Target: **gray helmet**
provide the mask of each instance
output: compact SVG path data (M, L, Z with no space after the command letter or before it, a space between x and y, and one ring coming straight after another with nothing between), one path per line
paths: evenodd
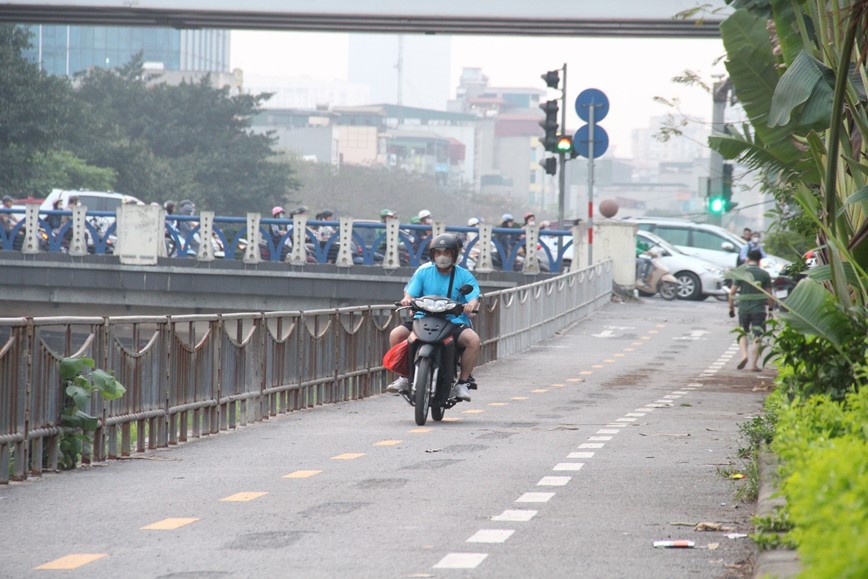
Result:
M458 237L449 233L445 233L435 237L431 242L429 250L429 257L432 262L434 259L434 250L451 250L453 253L453 259L457 261L461 248L462 244Z

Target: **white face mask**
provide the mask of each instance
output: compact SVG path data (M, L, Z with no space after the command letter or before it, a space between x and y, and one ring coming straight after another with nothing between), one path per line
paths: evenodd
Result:
M452 265L452 260L451 256L447 255L442 255L435 257L435 263L438 267L446 269Z
M754 244L758 244L760 240L760 238L758 237L752 237L751 240Z

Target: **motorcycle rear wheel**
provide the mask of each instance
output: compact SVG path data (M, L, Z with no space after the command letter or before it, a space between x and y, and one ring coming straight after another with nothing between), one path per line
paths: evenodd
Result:
M667 282L661 281L658 286L658 292L661 298L665 300L669 301L673 300L678 297L678 293L679 285L675 283L671 282Z
M421 358L417 364L414 382L415 388L415 421L418 426L424 426L427 420L428 413L432 388L432 382L433 374L431 366L431 360L428 358Z

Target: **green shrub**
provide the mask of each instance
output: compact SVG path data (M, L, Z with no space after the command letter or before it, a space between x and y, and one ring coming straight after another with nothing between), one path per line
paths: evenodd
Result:
M791 532L803 562L805 576L820 579L864 578L868 572L868 461L868 442L853 435L829 440L826 445L813 447L805 456L800 469L796 471L784 482L783 489L787 497L790 516L796 526Z

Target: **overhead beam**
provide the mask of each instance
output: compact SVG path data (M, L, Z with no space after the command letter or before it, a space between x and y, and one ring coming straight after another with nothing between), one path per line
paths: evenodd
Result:
M466 35L471 34L533 36L637 37L718 37L722 3L710 13L693 15L692 19L676 18L676 14L692 3L683 1L611 0L607 2L586 2L555 0L542 4L513 0L490 1L440 0L435 6L415 0L379 2L376 8L364 7L364 12L360 11L360 3L343 0L321 0L316 3L317 12L308 11L309 2L294 1L252 0L243 3L217 0L206 3L189 1L131 0L120 2L81 1L75 2L0 2L0 22L24 24L50 24L128 26L152 26L188 29L210 28L303 31L368 32Z

